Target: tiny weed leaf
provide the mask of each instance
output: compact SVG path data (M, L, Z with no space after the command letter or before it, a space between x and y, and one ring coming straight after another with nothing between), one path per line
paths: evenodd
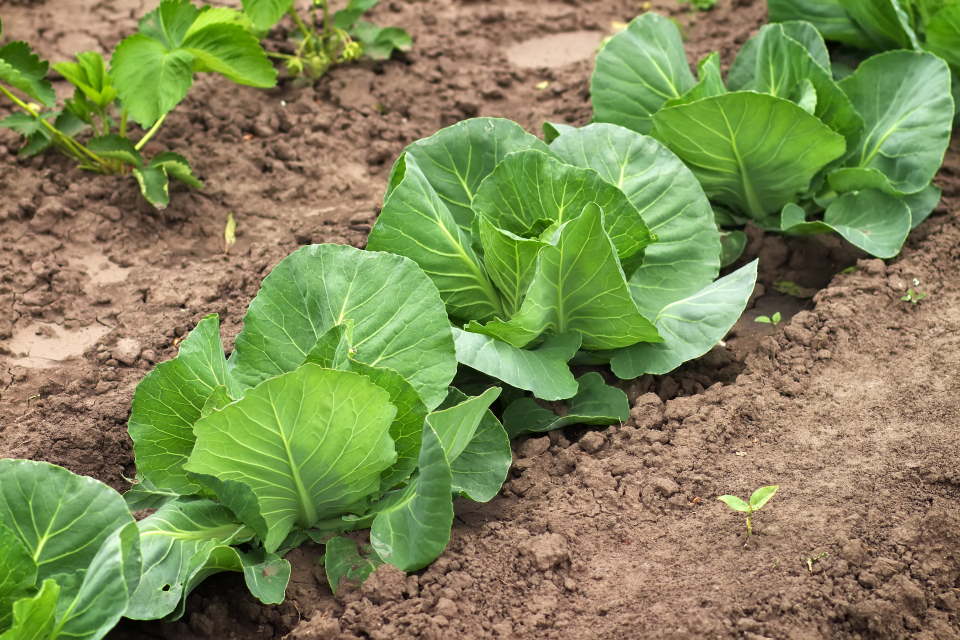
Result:
M754 511L761 509L774 495L779 490L779 485L763 486L754 491L750 498L749 506Z
M724 495L717 498L723 502L727 505L727 506L736 511L748 513L752 510L749 504L740 498L732 495Z

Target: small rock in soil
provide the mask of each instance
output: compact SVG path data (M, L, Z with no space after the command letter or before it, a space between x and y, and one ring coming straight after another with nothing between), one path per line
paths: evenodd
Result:
M580 448L587 453L595 453L601 449L605 443L605 439L603 435L598 432L587 432L579 441Z
M549 449L550 443L550 438L546 436L542 437L536 438L530 438L523 442L518 448L519 455L524 458L531 458L543 454Z
M658 395L654 393L645 393L639 397L631 410L630 415L638 429L648 429L660 425L663 421L664 406Z
M121 338L111 352L112 357L117 361L131 367L137 360L142 349L140 343L131 338Z
M361 586L361 593L376 605L388 601L398 600L402 598L406 585L406 574L392 565L385 564L376 569Z
M566 539L562 535L555 533L548 533L536 537L524 543L520 550L522 554L530 558L536 568L542 571L546 571L559 566L568 562L570 558Z
M680 488L678 484L670 478L664 477L657 477L652 480L650 484L652 487L665 496L669 497L679 492Z

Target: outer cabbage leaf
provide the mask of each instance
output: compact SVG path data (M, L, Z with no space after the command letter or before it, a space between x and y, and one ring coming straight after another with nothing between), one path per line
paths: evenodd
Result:
M861 48L869 48L870 44L863 32L852 19L845 9L843 0L768 0L768 13L770 22L805 21L812 23L825 38Z
M272 376L292 370L299 366L323 334L336 325L352 322L352 358L363 364L395 370L417 390L428 409L436 407L446 397L446 389L456 371L455 352L445 308L434 284L412 261L400 256L356 249L338 245L314 245L301 248L280 262L265 279L244 320L244 328L237 338L235 350L228 363L231 373L244 383L252 386Z
M851 147L855 143L864 126L862 119L847 96L834 81L828 68L823 66L821 61L815 59L806 46L789 35L788 26L795 32L806 33L792 26L799 23L766 25L744 45L731 68L728 85L735 90L753 90L790 100L802 105L804 97L811 97L815 100L812 108L806 110L846 138Z
M152 515L138 523L144 569L144 573L125 613L126 617L143 620L158 619L166 616L179 617L183 614L186 596L206 577L222 571L242 571L245 563L243 555L231 546L250 540L254 535L251 529L237 521L234 515L222 506L208 500L187 500L168 503ZM271 575L271 579L282 583L271 591L258 588L263 582L255 582L250 590L264 602L276 604L282 601L290 569L288 562L275 558L276 568Z
M160 364L141 381L135 391L128 428L133 443L139 478L146 480L158 489L164 489L185 495L196 493L200 487L183 471L183 465L193 448L195 440L193 425L201 415L204 404L219 385L234 387L234 383L228 374L219 331L218 316L212 315L202 319L181 344L178 357Z
M787 233L804 234L835 231L852 244L875 256L882 258L892 258L898 254L911 228L912 220L911 210L904 199L871 189L842 194L827 206L823 221L806 222L803 209L792 204L785 207L781 220L782 229Z
M947 64L932 54L906 51L890 51L872 57L862 63L853 74L839 83L864 118L866 127L860 143L845 165L877 169L889 179L891 188L902 194L916 193L928 185L941 165L950 138L954 107L950 92L951 80Z
M601 373L591 372L578 378L579 392L567 402L567 412L560 416L538 404L534 399L528 397L516 399L506 409L503 416L504 424L511 438L527 433L540 433L575 424L596 425L608 425L626 421L629 417L630 406L626 394L620 389L606 384Z
M637 344L613 353L610 363L614 373L622 379L631 379L647 373L658 375L668 373L684 362L699 357L707 352L722 339L740 317L754 288L757 272L757 261L748 264L708 285L693 295L664 306L653 320L664 341L656 344Z
M651 117L668 100L678 98L694 86L696 82L688 66L680 32L675 23L669 19L653 13L646 13L636 18L622 31L608 40L597 56L596 67L591 80L591 91L595 121L621 125L642 133L651 132Z
M558 400L571 397L577 392L578 385L567 364L580 348L582 337L576 332L550 336L535 349L520 349L500 340L488 336L452 328L459 362L517 388L533 392L536 397L546 400Z
M869 49L898 49L919 48L919 43L909 21L909 17L900 5L898 0L839 0L851 19L857 24L867 40Z
M65 469L47 463L6 459L0 461L0 525L13 534L21 548L26 548L36 565L36 582L42 584L41 593L32 599L16 601L13 606L14 625L10 632L12 638L33 637L22 633L49 628L49 638L67 637L95 640L103 637L119 620L140 577L140 557L136 526L121 496L110 488L94 479L75 475ZM51 603L55 608L54 621L50 622Z
M748 91L740 91L663 109L654 115L655 137L662 141L691 168L712 200L757 220L763 220L807 190L814 175L824 167L844 154L846 147L843 137L795 104L787 100Z

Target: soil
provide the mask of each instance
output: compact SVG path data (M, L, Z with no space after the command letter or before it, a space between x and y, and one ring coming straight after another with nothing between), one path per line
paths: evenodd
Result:
M307 547L291 554L295 572L284 606L259 606L233 574L211 578L191 596L187 615L176 623L122 624L109 638L222 639L567 638L960 639L960 145L956 140L939 180L946 197L934 216L915 232L901 257L891 262L864 259L834 238L789 240L752 233L747 255L761 257L761 281L750 309L721 346L669 376L645 377L626 385L634 406L629 422L603 430L572 429L516 442L514 469L501 495L486 505L460 502L450 548L433 566L410 577L388 567L334 599L316 565L321 548ZM203 77L150 146L184 151L207 186L200 192L177 191L163 213L144 205L130 179L85 175L54 155L20 162L14 135L0 136L0 456L48 460L125 490L134 471L125 425L134 386L155 363L176 355L176 344L204 314L220 313L228 349L247 305L270 267L299 245L320 242L362 244L377 212L391 162L406 144L466 116L508 116L535 132L544 120L584 124L590 116L587 90L594 44L640 9L631 0L396 0L377 7L374 19L409 29L416 46L400 60L337 68L313 88L288 82L266 93ZM27 39L54 61L84 49L106 50L131 31L152 0L0 2L6 36ZM763 0L720 0L712 13L693 13L670 1L651 3L685 24L691 60L720 49L726 62L764 18ZM714 498L775 482L781 487L747 538L743 521ZM228 212L238 221L237 244L225 253L222 229ZM778 311L785 317L780 326L757 325L752 318ZM917 305L899 300L909 286L929 294Z

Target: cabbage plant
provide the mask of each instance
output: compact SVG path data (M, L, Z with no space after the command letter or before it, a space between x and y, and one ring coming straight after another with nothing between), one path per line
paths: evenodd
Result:
M27 639L44 640L96 640L103 637L121 618L140 579L141 565L139 537L136 523L119 493L94 479L75 475L65 469L42 462L2 459L0 463L0 637L11 640Z
M586 422L609 423L624 419L625 398L593 377L584 382L575 379L567 363L576 356L580 362L610 362L614 373L625 380L647 373L665 373L712 348L739 317L753 288L757 269L754 263L718 280L721 245L710 205L692 173L665 147L653 139L618 126L599 124L576 130L566 128L548 145L513 122L492 117L463 121L408 146L394 165L382 211L368 239L368 249L398 253L416 261L438 288L452 322L458 362L543 400L571 399L573 413ZM538 405L522 398L523 412L514 407L505 414L519 418L507 427L513 433L551 428L553 420L537 413Z
M953 93L955 102L960 102L960 8L960 0L767 0L770 22L801 20L812 23L825 39L834 41L869 52L897 49L927 50L943 58L953 70Z
M656 138L672 150L691 168L716 208L718 223L731 227L749 221L765 229L793 234L837 232L855 246L884 259L897 255L910 230L927 217L940 199L940 191L931 182L942 162L949 140L954 107L950 92L950 71L944 61L930 53L898 50L876 55L863 62L852 74L837 83L832 76L829 54L821 36L809 22L794 22L766 25L744 45L724 79L715 53L700 61L698 79L691 73L676 24L651 12L633 20L626 30L609 40L598 55L591 87L595 121L622 125Z
M494 387L473 398L449 387L456 369L455 349L443 303L434 285L413 262L402 257L336 245L314 245L297 250L274 268L249 308L229 360L223 354L217 316L205 317L182 343L177 358L157 366L137 387L129 422L139 481L127 495L130 506L159 508L139 523L144 572L125 615L144 620L182 614L184 598L207 574L225 570L241 570L252 593L268 604L282 601L291 567L281 556L309 538L326 544L326 565L330 576L360 578L383 561L408 571L425 567L443 551L449 539L455 494L483 502L497 495L511 462L510 443L502 425L487 409L501 391ZM362 570L355 567L356 545L341 533L370 528L370 548Z

